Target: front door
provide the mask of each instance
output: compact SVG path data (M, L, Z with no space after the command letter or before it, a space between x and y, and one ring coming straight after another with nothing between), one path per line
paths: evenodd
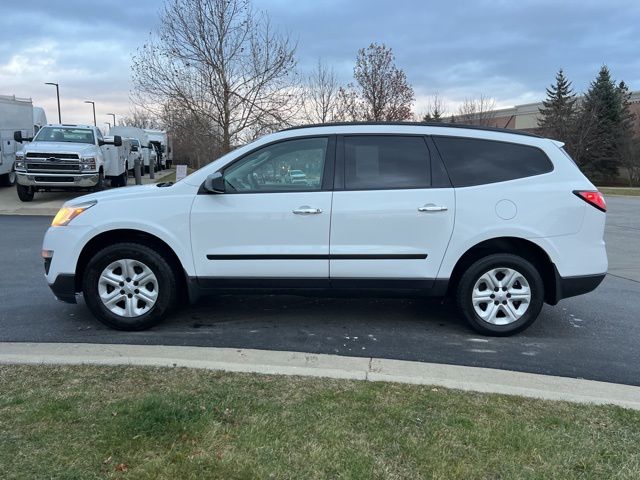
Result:
M283 141L263 147L248 154L223 170L226 192L222 194L199 194L193 203L191 215L192 245L196 275L203 281L233 277L237 280L261 278L294 279L328 279L331 206L330 176L333 163L334 139L329 137L310 137Z
M453 188L433 188L430 155L426 139L421 136L360 135L342 137L339 148L341 161L336 164L337 178L343 184L336 187L333 200L330 248L330 277L338 285L340 279L352 279L355 286L366 286L366 280L388 279L393 280L419 280L424 287L436 277L453 230L455 205L455 194Z

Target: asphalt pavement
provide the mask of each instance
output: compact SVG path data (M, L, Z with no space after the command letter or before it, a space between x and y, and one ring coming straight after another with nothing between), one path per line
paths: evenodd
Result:
M494 338L479 336L457 318L453 306L430 300L406 299L327 299L286 296L223 296L204 299L194 306L186 306L161 325L149 331L132 333L114 331L102 326L91 315L81 300L77 306L57 302L46 285L40 253L42 238L51 217L19 216L0 216L0 342L59 342L205 346L281 350L396 359L493 368L620 383L640 386L640 198L608 197L609 212L606 235L610 264L610 274L596 291L583 296L564 300L555 307L545 306L537 322L526 331L514 337Z

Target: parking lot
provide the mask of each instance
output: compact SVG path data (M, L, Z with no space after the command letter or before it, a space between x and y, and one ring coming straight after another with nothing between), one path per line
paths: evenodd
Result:
M565 300L555 307L545 306L537 323L525 332L510 338L479 337L456 317L453 306L430 300L406 299L327 299L273 296L223 296L201 300L197 305L183 309L157 328L145 332L129 333L110 330L94 320L80 299L78 306L56 302L44 281L40 256L41 241L51 217L6 215L0 216L0 250L2 259L0 273L0 341L39 342L76 342L185 345L267 349L402 359L506 369L640 385L640 222L640 198L610 196L606 235L611 272L596 291L584 296Z

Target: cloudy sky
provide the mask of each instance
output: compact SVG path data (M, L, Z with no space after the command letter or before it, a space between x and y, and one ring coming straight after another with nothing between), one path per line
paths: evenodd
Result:
M418 0L254 0L255 8L269 12L273 25L288 33L298 44L297 56L300 73L311 70L319 57L334 68L341 81L350 82L356 51L372 42L382 42L393 48L398 66L404 69L416 92L416 111L422 114L430 96L437 93L452 111L464 99L483 95L495 98L497 105L505 106L538 101L559 67L563 67L578 91L584 91L602 64L608 64L616 80L624 79L633 90L640 90L640 0L565 1L559 0L471 0L440 1ZM33 98L35 104L45 107L49 121L57 121L55 89L42 83L56 82L60 83L63 122L92 122L91 106L83 100L95 100L98 122L110 121L107 112L125 115L129 112L130 70L131 56L146 40L158 24L161 1L150 0L93 2L85 0L31 0L27 3L0 0L0 93Z

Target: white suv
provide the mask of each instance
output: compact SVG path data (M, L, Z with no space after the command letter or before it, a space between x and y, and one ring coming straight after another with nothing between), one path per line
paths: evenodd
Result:
M69 202L58 213L44 240L43 253L47 280L57 298L71 303L81 291L90 310L101 321L116 329L139 330L158 324L175 305L215 292L327 294L340 290L356 294L424 296L451 296L472 327L485 334L508 335L531 326L544 304L594 290L606 275L607 260L603 238L606 206L602 196L565 153L560 142L506 130L404 123L400 124L338 124L295 128L269 135L224 156L177 183L142 186L84 196ZM281 183L282 174L299 169L311 182ZM136 210L127 208L135 200Z

